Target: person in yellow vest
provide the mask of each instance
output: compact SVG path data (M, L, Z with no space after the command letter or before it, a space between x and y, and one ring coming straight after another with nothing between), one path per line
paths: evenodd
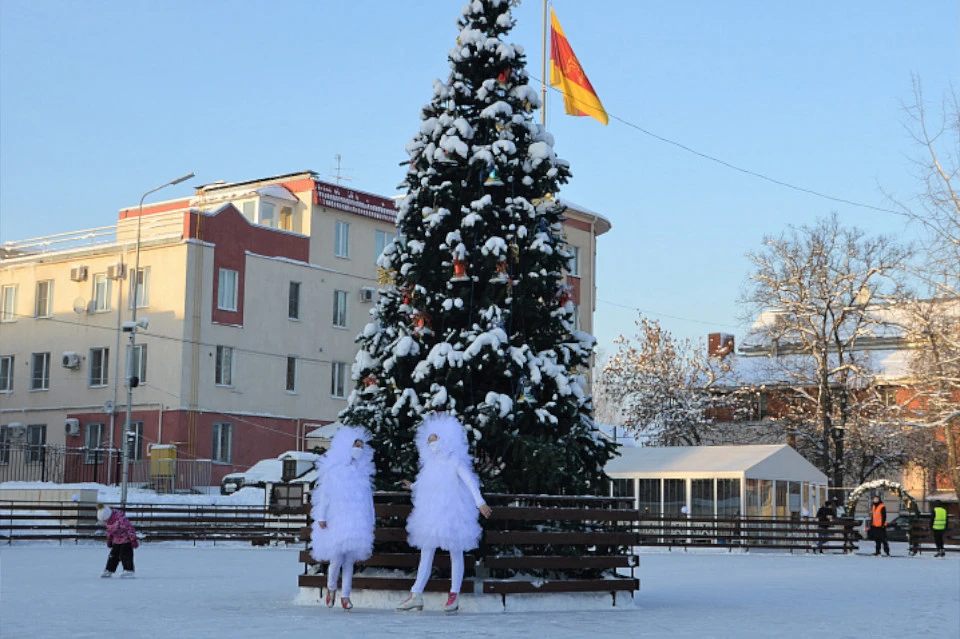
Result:
M879 496L874 496L871 508L871 517L868 535L875 543L875 551L874 556L879 556L881 551L881 545L886 556L890 556L890 551L889 544L887 540L886 521L886 508Z
M936 501L933 505L933 515L932 528L937 551L934 557L945 557L944 542L944 536L947 525L947 511L942 502Z

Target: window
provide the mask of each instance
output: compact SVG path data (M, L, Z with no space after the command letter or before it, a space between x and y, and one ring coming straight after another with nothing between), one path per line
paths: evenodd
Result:
M635 497L635 480L632 478L628 478L624 479L612 479L612 497Z
M5 426L0 426L0 465L6 465L10 463L9 429Z
M663 513L668 516L678 517L683 515L682 510L686 504L686 481L682 479L664 479L664 490Z
M128 308L133 308L134 297L136 299L137 307L142 308L149 306L149 295L150 267L139 268L130 279L130 299L128 303Z
M693 516L714 516L714 479L693 479L691 482L691 511Z
M776 483L775 497L776 495L776 505L775 512L777 517L784 517L788 516L788 482L779 480L774 483Z
M13 388L14 361L14 356L9 355L7 356L0 356L0 392L12 392Z
M787 508L791 515L800 514L802 509L802 505L801 492L802 486L801 482L789 482L788 487L788 495Z
M103 442L104 423L91 423L85 425L85 430L84 447L86 448L85 455L85 463L89 464L102 462L102 451L99 451Z
M336 257L349 258L349 223L337 221L335 228L335 248L334 253Z
M233 348L224 346L216 346L216 360L215 383L219 386L233 386Z
M50 372L50 352L32 353L31 364L31 390L48 390L49 386Z
M346 328L347 324L347 291L334 290L333 315L333 326L338 327Z
M766 517L772 517L774 514L774 501L773 480L759 480L760 498L760 515Z
M94 305L93 310L96 312L110 311L110 303L112 295L112 280L108 279L105 273L94 274L93 283L93 297Z
M35 318L47 318L52 317L53 299L53 280L45 280L43 281L38 281L36 285L35 310Z
M571 256L568 261L568 275L580 277L580 268L579 259L580 251L579 247L572 246L568 246Z
M242 203L241 208L242 213L245 218L251 222L255 222L256 201L247 201Z
M260 207L260 224L269 227L276 227L275 212L275 205L268 202L261 202Z
M300 299L301 283L292 281L289 283L288 304L288 319L298 320L300 317Z
M661 512L661 479L638 479L638 509L642 515L646 516L657 515Z
M388 244L392 241L394 235L378 229L375 233L375 244L374 263L376 264L379 258Z
M2 297L2 309L0 309L0 321L7 322L16 321L17 295L18 285L8 285L2 287L2 293L0 293Z
M128 451L128 459L131 461L139 461L143 459L143 422L131 422L131 428L127 436L127 442L130 447Z
M333 362L332 365L331 391L331 395L336 398L345 398L347 364L343 362Z
M108 385L108 371L109 349L104 347L102 348L92 348L89 352L89 385L92 387L100 387Z
M238 272L235 270L220 268L219 271L218 296L218 310L237 311L238 285Z
M27 440L26 461L29 463L39 463L44 461L45 455L46 433L46 425L29 425L27 428Z
M759 516L761 499L760 490L760 479L746 479L746 512L747 516Z
M741 514L740 501L740 479L735 478L731 479L717 479L717 515L721 517L733 517Z
M278 228L289 231L293 231L293 211L291 206L283 206L280 211Z
M147 381L147 344L138 344L134 346L133 359L133 372L132 374L138 378L140 385Z
M294 356L287 356L286 377L286 391L293 393L297 392L298 372L298 359Z
M226 423L214 423L212 427L212 434L213 432L211 458L213 462L227 464L232 463L232 424Z

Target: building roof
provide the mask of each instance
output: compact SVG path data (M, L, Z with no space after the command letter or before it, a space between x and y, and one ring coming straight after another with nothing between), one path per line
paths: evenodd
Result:
M827 477L787 444L775 445L643 447L620 449L620 456L610 461L604 469L612 477L665 477L676 478L719 475L736 476L743 474L745 478L777 479L826 483Z

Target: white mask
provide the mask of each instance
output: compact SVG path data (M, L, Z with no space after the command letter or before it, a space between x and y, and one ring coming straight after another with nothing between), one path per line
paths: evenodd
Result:
M363 452L363 450L364 449L355 447L351 449L351 455L352 459L356 460L360 458Z
M440 447L439 440L436 440L428 442L428 446L430 450L434 452L438 452Z

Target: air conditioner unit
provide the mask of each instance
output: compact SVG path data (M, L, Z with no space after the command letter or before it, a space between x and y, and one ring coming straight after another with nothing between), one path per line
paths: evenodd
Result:
M80 364L80 357L78 353L70 351L62 353L62 367L70 369L75 369L79 368Z
M108 266L107 273L107 278L113 280L118 280L126 278L126 265L119 262Z
M25 433L26 429L22 423L16 422L12 422L7 425L8 431L12 439L19 439L23 437Z
M66 436L75 436L80 434L80 423L78 419L74 418L68 418L65 422L65 428L64 428Z
M70 280L77 282L82 282L87 280L88 276L88 266L76 266L71 268L70 275Z
M372 288L368 287L360 288L360 300L363 302L373 302L376 294L376 290Z

